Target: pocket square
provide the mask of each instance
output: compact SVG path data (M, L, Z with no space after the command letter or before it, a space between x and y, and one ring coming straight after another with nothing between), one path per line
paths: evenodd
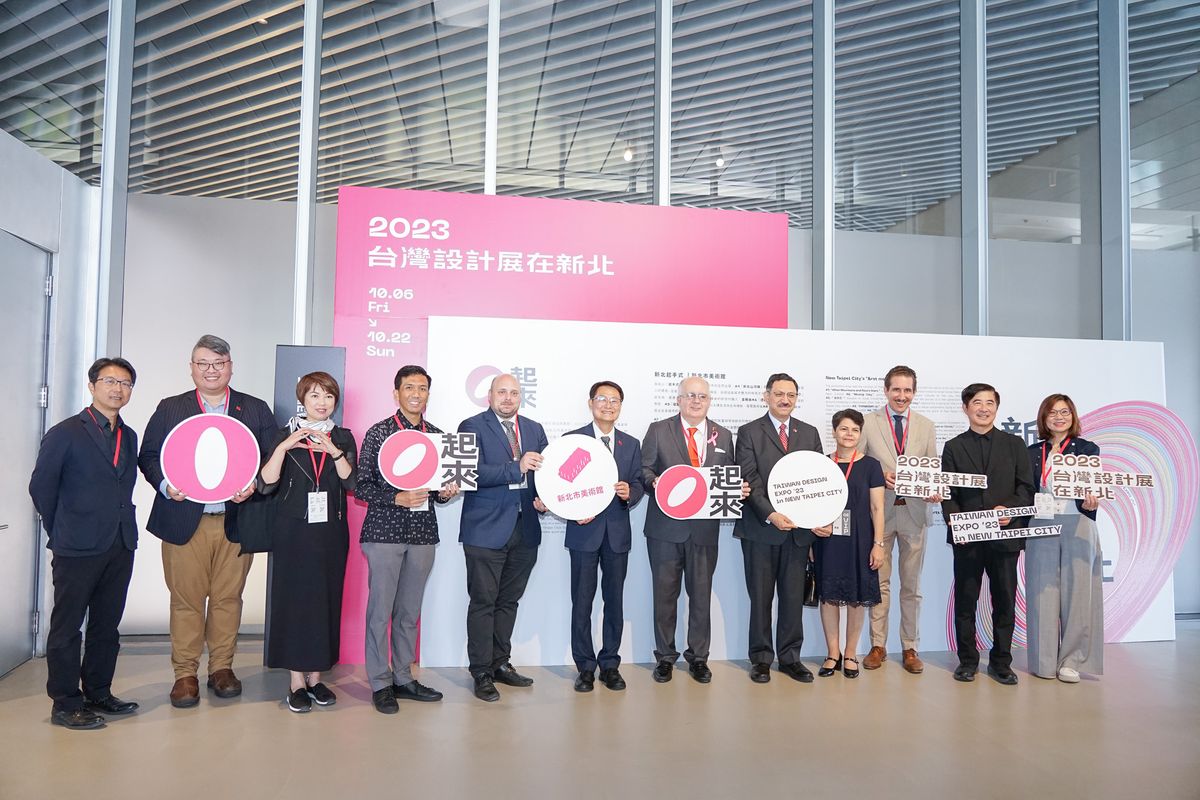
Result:
M723 454L727 452L726 451L718 447L714 447L714 452Z

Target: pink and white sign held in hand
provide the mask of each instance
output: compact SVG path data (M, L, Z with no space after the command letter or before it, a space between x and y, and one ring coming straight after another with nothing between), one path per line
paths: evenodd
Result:
M260 466L259 443L249 428L237 419L222 414L208 413L191 417L179 423L167 436L161 449L160 462L168 484L184 494L191 501L207 504L226 502L254 482Z

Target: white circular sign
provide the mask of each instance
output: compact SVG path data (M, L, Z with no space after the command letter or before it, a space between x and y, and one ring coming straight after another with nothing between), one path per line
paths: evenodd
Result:
M821 527L832 523L845 508L848 500L848 489L845 477L840 468L828 456L812 451L797 451L784 456L772 469L768 485L768 497L774 509L790 518L797 525L804 528Z
M617 466L611 453L595 438L580 434L568 434L549 444L542 452L543 462L536 474L537 495L551 512L562 518L576 521L596 516L608 506L615 494L614 487L618 480Z

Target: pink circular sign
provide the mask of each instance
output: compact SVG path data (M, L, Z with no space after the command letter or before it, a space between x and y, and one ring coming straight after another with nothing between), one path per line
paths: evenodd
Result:
M208 413L188 418L177 425L165 438L160 454L160 462L168 484L186 495L189 500L201 503L220 503L230 500L235 494L253 483L260 467L259 443L250 429L238 420L222 414Z
M708 495L707 479L705 473L698 469L689 465L676 465L669 468L659 477L655 486L655 498L661 510L670 518L681 520L692 519L705 507Z
M426 488L438 488L439 458L439 445L431 435L416 430L404 429L395 432L385 440L379 451L378 466L381 474L390 485L401 490L412 490Z

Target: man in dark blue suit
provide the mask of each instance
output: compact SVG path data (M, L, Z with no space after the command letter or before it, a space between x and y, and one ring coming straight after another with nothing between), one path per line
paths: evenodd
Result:
M511 642L518 606L536 561L541 538L540 515L548 510L536 495L534 473L542 463L541 451L548 445L542 425L517 414L522 399L519 384L511 374L495 377L489 391L489 409L460 423L459 431L475 433L479 450L477 491L464 493L459 538L465 553L469 603L467 615L468 659L476 697L492 703L500 698L495 681L520 687L532 685L532 679L518 673L510 664Z
M262 400L229 388L233 367L229 344L218 336L202 335L192 350L189 364L195 389L162 400L147 424L138 463L144 478L157 491L146 529L162 540L163 573L171 597L170 610L171 661L176 679L169 696L172 706L179 708L194 707L199 701L198 668L205 642L209 650L207 686L220 698L240 696L243 687L232 669L242 611L242 594L254 555L240 553L237 529L237 507L254 493L253 483L226 503L206 504L192 501L165 479L159 456L166 437L181 421L201 413L222 413L240 420L254 433L262 456L277 431L272 411Z
M118 626L123 615L138 536L132 494L136 479L137 433L122 422L119 412L129 401L137 374L131 364L122 358L100 358L87 371L93 403L78 414L57 424L45 434L29 485L30 495L47 531L52 558L54 602L47 642L47 691L52 700L51 722L69 729L103 728L105 715L125 715L137 710L138 704L113 697L111 688L119 647ZM86 648L81 663L81 627L87 614Z
M618 481L615 486L616 496L600 514L583 520L567 522L565 541L571 560L572 617L571 630L572 654L579 672L574 686L577 692L593 691L597 665L600 670L600 681L611 690L623 690L626 684L619 672L619 651L623 629L623 590L632 538L629 514L645 493L641 482L641 448L638 439L615 429L624 397L622 388L612 381L600 381L589 389L589 405L594 421L570 433L596 437L612 452L618 468ZM603 602L602 645L598 659L594 649L591 612L597 587L597 567L600 567Z

